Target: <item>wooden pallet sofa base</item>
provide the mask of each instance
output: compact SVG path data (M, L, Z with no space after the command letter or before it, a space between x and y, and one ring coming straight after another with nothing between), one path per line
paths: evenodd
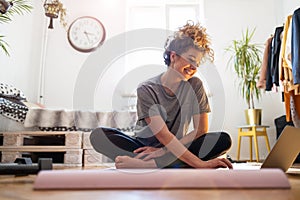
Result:
M69 131L20 131L16 132L4 132L0 133L3 137L3 145L0 144L1 158L1 163L9 163L14 162L15 159L22 156L23 153L35 153L39 152L60 153L64 153L63 163L54 163L55 166L85 166L90 167L108 165L110 166L113 162L112 160L101 154L95 151L90 143L89 137L91 132ZM63 145L43 144L24 144L26 139L34 143L38 138L36 137L43 138L49 137L54 136L60 137L64 139Z
M63 131L54 131L50 132L38 131L22 131L18 132L2 132L1 134L3 137L3 144L0 148L0 150L2 153L1 158L1 162L7 163L14 162L15 159L22 156L22 153L27 153L44 152L55 153L60 152L64 153L64 159L63 163L54 164L54 165L75 166L81 166L83 165L82 135L83 133L79 131L71 131L67 132ZM30 144L31 142L34 143L36 137L37 138L50 137L48 136L54 136L64 140L62 144L35 144ZM25 141L30 141L27 145Z
M102 166L111 164L113 161L105 156L95 151L92 146L89 139L91 132L84 132L83 135L83 160L84 166Z

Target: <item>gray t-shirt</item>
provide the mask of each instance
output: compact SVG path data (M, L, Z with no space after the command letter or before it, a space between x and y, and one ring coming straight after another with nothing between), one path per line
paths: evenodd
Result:
M181 81L180 85L174 95L169 95L165 90L161 82L161 78L162 74L141 83L137 89L137 94L138 98L137 103L137 108L138 120L136 124L135 137L145 145L158 147L163 146L156 138L151 130L147 125L145 118L159 115L162 117L171 133L172 133L179 139L183 137L187 132L193 115L210 112L210 106L201 80L197 77L193 77L187 81Z

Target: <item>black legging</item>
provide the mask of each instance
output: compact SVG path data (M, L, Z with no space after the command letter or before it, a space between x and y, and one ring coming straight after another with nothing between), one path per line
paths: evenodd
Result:
M98 152L104 155L113 160L118 156L122 155L126 155L132 157L138 155L132 152L136 149L145 146L140 142L136 139L125 134L113 128L99 127L92 131L90 137L90 141L94 149ZM212 159L217 157L223 154L228 151L231 146L231 138L227 133L223 132L210 132L196 139L191 143L185 146L195 155L204 161ZM162 156L154 159L158 168L190 168L190 166L178 159L173 154L169 152Z

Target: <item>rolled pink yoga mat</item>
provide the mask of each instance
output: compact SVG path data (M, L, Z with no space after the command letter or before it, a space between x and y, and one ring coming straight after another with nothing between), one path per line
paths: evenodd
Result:
M40 190L41 189L108 189L185 189L190 189L201 188L206 189L210 188L215 189L242 188L246 189L265 188L272 188L289 189L290 185L286 175L283 171L276 169L246 170L225 170L203 169L147 169L129 170L105 169L103 170L64 170L42 171L38 174L34 183L34 189Z

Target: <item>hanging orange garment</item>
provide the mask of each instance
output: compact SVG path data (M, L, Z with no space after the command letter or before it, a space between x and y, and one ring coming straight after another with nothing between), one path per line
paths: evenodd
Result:
M290 27L291 22L292 18L292 15L288 16L285 24L283 32L283 36L281 46L280 59L279 78L282 82L282 83L284 90L284 98L286 114L286 121L291 121L291 114L290 112L291 106L290 107L291 99L292 97L293 99L295 109L295 113L297 113L299 117L300 115L300 85L294 85L293 82L292 67L289 54L290 50L290 48L287 44L291 43L291 41L289 35L291 30Z

